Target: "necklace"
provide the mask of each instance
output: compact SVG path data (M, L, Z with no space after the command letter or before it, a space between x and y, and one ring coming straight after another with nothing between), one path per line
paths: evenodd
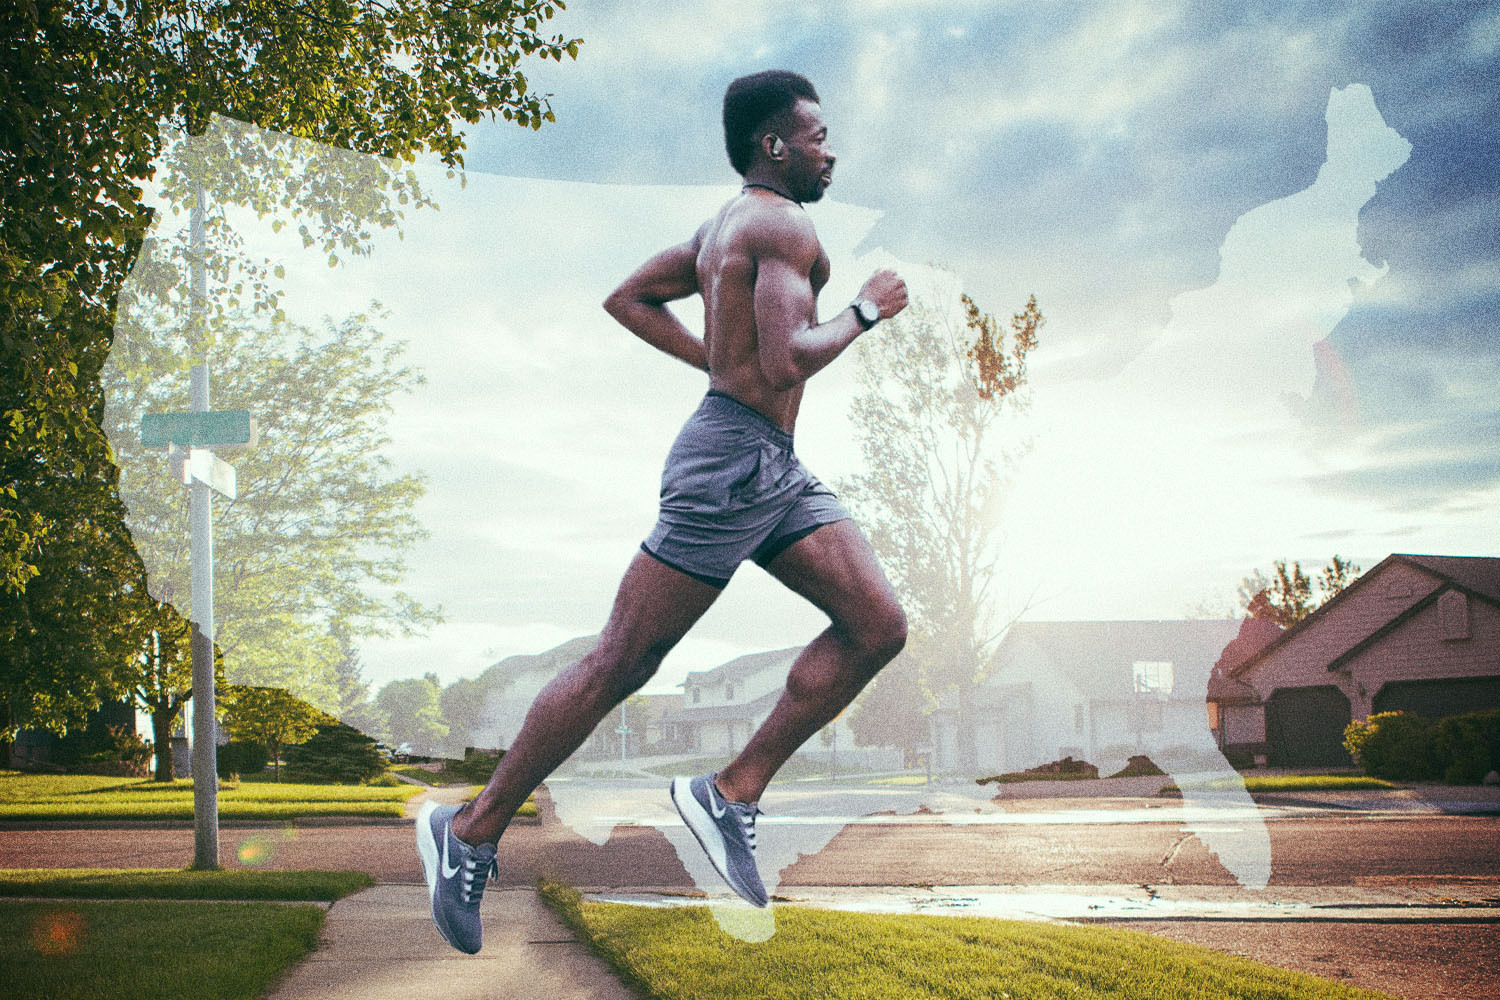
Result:
M800 206L801 202L794 198L775 188L768 185L752 182L747 182L742 185L742 193L752 188L757 188L769 191L779 196Z

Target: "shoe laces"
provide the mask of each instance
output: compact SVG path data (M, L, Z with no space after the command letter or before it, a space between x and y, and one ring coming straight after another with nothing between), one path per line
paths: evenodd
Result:
M751 803L736 811L739 816L744 829L747 843L753 853L756 848L755 816L761 815L761 811L756 803Z
M485 858L471 854L462 861L462 901L466 904L476 904L480 902L489 880L498 877L498 865L496 856Z

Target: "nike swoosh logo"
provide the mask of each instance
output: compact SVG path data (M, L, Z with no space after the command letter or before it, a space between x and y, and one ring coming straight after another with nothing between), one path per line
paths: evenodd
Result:
M450 866L450 838L449 825L445 823L443 830L443 854L441 862L442 871L444 879L451 879L461 871L459 866Z
M711 786L708 795L710 810L711 814L714 819L718 819L723 817L726 811L724 807L719 804L718 799Z

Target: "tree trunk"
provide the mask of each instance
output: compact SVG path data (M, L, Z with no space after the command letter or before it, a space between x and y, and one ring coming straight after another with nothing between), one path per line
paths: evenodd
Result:
M169 707L159 704L150 706L156 759L154 781L172 781L174 777L173 752L171 733L180 705Z
M279 741L271 740L268 745L272 755L274 780L278 784L280 780L279 773L280 764L279 757Z

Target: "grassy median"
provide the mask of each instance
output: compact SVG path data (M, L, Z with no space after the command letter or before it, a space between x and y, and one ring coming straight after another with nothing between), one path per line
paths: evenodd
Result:
M1135 931L968 917L857 914L790 906L776 910L776 934L763 944L748 944L723 933L703 906L659 908L584 902L575 890L544 882L543 895L560 915L631 983L658 1000L716 1000L751 996L765 1000L848 1000L893 997L939 1000L1224 1000L1396 1000L1388 994L1360 989Z
M315 948L325 912L322 906L251 902L204 902L196 900L335 900L374 883L361 872L281 872L64 869L0 870L0 896L92 897L87 901L0 899L0 924L11 931L0 935L0 968L7 970L3 995L48 1000L98 1000L127 997L137 1000L251 1000L261 996L284 971Z
M38 775L0 771L0 820L31 821L66 819L105 820L187 820L193 817L193 781L157 782L145 779L75 775ZM401 818L405 814L405 801L422 790L417 786L404 784L398 787L247 782L221 784L218 799L221 820L281 820L315 816L351 816Z

